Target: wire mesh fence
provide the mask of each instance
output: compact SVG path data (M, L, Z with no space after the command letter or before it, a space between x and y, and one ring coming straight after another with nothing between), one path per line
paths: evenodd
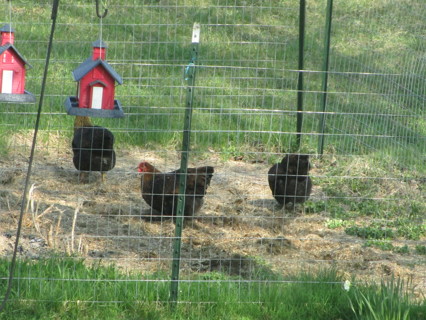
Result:
M304 70L298 70L300 35L299 22L301 1L142 1L120 0L106 2L108 13L103 19L97 18L94 3L87 1L67 1L60 4L38 140L25 211L16 280L27 285L18 290L14 299L26 299L26 291L38 290L40 302L54 300L55 282L65 288L89 281L95 284L88 300L98 302L168 300L175 236L174 219L159 217L141 196L141 174L137 172L138 163L146 160L164 173L180 168L188 88L193 89L188 167L214 166L214 173L199 212L192 218L185 218L181 240L179 301L191 303L213 302L215 295L231 293L231 283L252 295L237 295L236 301L254 303L263 302L257 285L277 287L297 280L292 276L301 271L335 267L348 279L352 276L373 280L393 275L413 278L420 293L426 289L425 248L425 184L426 152L424 4L420 1L401 2L382 0L369 5L362 1L334 2L329 20L331 24L329 68L324 71L327 1L307 1L304 43ZM116 164L101 183L99 172L90 172L87 183L81 183L72 161L73 153L74 116L67 115L64 102L67 97L78 95L72 72L91 55L92 42L100 39L107 44L106 60L123 79L123 84L115 88L116 98L120 100L125 114L123 118L92 118L92 123L110 129L115 137ZM36 117L35 104L0 103L0 220L0 251L3 258L10 258ZM51 1L30 1L1 2L1 22L15 28L15 46L33 67L27 71L27 89L39 96L50 27ZM280 162L286 153L310 154L313 188L309 200L302 204L281 207L273 197L268 182L268 170L275 163ZM63 278L51 278L41 269L25 268L33 260L71 258L54 260L67 271ZM98 274L80 270L82 260L86 264L115 265L123 273ZM200 23L200 41L196 62L192 55L191 36L194 22ZM300 91L303 95L303 111L297 111L297 98ZM303 114L302 132L297 131L297 117ZM196 73L193 85L188 83L190 69ZM298 90L300 72L304 75L303 90ZM320 153L319 144L322 137L324 150ZM323 75L329 76L325 90ZM6 283L7 275L2 273L1 282ZM121 283L126 283L126 294L121 289Z

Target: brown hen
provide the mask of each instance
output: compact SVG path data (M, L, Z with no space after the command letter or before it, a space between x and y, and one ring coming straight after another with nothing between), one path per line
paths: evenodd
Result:
M152 214L166 216L174 216L176 213L177 203L179 195L179 184L181 173L180 169L167 173L163 173L145 160L138 165L138 171L143 173L141 184L142 196L146 203L152 207L156 212ZM196 214L203 204L204 196L212 178L214 172L214 168L210 166L194 168L187 168L187 177L185 195L185 200L184 215L188 217Z

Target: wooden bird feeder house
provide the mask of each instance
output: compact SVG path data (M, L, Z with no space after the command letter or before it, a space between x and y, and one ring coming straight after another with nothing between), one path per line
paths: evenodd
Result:
M122 79L112 67L105 61L107 45L100 40L93 42L93 50L92 55L75 69L72 73L75 81L77 81L77 95L69 97L65 100L65 106L68 114L76 116L85 116L111 118L119 118L125 116L119 101L114 99L115 93L115 83L122 84Z
M25 84L26 66L30 67L32 66L28 63L14 46L14 30L8 23L0 29L1 42L0 43L0 102L27 103L35 102L35 98L33 94L25 90Z

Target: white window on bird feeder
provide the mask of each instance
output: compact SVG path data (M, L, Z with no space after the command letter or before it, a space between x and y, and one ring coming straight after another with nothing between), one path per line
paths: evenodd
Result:
M99 87L95 86L92 89L92 101L91 108L96 109L101 109L102 107L103 91L103 87Z
M1 93L7 93L11 94L12 92L13 75L13 71L9 70L3 70L2 79L2 84Z

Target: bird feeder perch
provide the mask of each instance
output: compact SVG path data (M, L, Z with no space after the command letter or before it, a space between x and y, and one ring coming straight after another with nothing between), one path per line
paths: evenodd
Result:
M0 29L1 40L0 45L0 102L25 103L30 103L35 102L35 98L33 94L25 90L25 85L26 65L31 66L23 57L15 47L14 44L14 30L8 23Z
M114 100L115 90L115 81L119 84L123 83L122 79L112 67L105 61L106 57L106 50L107 46L103 41L99 40L92 43L93 49L92 55L75 69L72 73L75 81L77 81L77 95L69 97L65 100L65 106L68 114L76 116L84 116L110 118L120 118L125 116L119 100Z

